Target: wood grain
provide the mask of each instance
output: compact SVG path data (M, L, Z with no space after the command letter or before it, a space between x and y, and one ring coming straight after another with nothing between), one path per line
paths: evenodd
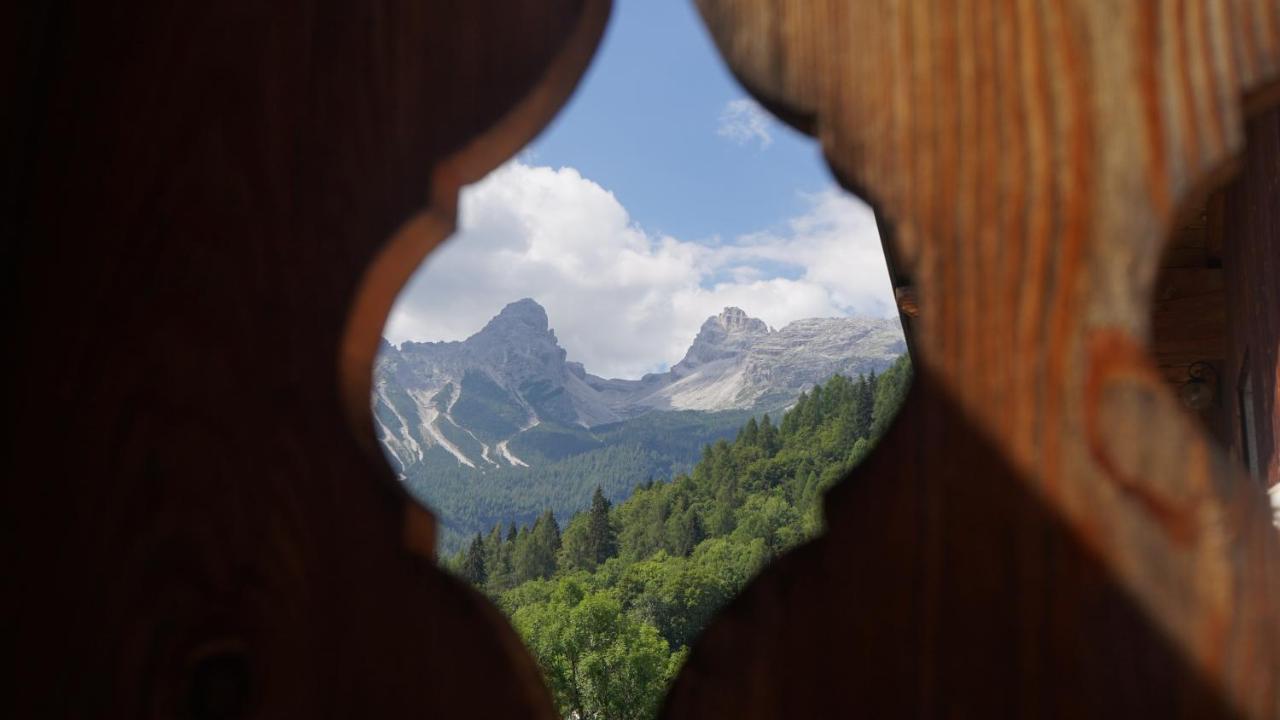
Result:
M14 212L5 219L15 270L10 343L13 452L6 465L4 634L10 654L5 717L554 717L554 711L532 661L496 608L428 561L430 522L410 505L375 446L367 423L368 361L397 280L378 258L398 251L401 278L451 229L457 187L499 163L531 138L563 103L592 55L608 13L608 0L420 2L283 1L190 4L64 2L4 12L20 22L5 139ZM420 217L434 218L436 229L407 245L387 242ZM365 421L349 410L351 393L363 395Z
M608 7L604 0L336 4L332 1L189 5L67 2L6 9L6 165L12 424L5 502L3 635L11 641L5 716L551 717L552 708L526 652L492 606L430 565L432 519L403 497L374 447L365 402L374 342L392 295L418 259L452 230L457 188L507 158L561 106L597 43ZM918 380L903 414L875 455L828 498L829 534L770 567L707 631L668 700L667 717L984 716L1276 717L1280 712L1280 548L1257 486L1181 412L1147 350L1153 280L1163 241L1232 165L1243 169L1229 200L1222 270L1274 266L1278 115L1262 113L1250 124L1251 155L1242 158L1245 108L1265 111L1280 67L1280 8L1274 0L931 0L702 0L701 9L730 66L764 104L818 139L840 180L878 204L896 285L912 288L922 312L911 322ZM1227 318L1229 336L1276 340L1275 312ZM1226 284L1228 308L1275 294L1276 279L1256 274L1248 286ZM1276 431L1276 378L1263 375L1258 396ZM1249 366L1275 374L1275 355L1250 354ZM1216 250L1185 242L1189 266Z
M1275 0L1107 2L1103 0L865 1L698 0L706 23L734 73L763 104L820 140L827 161L846 187L869 198L892 229L885 251L920 297L913 355L920 373L902 418L868 465L856 471L827 498L830 534L769 570L709 629L672 693L666 717L811 717L833 714L947 716L1274 716L1280 712L1280 546L1259 488L1182 411L1148 352L1152 287L1164 239L1237 162L1245 141L1244 105L1266 95L1280 72L1280 4Z

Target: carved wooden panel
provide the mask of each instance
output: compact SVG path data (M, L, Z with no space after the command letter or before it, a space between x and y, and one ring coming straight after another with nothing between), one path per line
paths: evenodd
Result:
M548 717L553 713L532 664L494 608L429 565L432 520L399 492L373 446L367 411L368 368L391 297L422 255L452 229L457 188L517 151L562 103L588 60L608 13L605 0L286 3L67 3L9 10L11 114L4 118L13 262L10 396L14 425L6 507L4 630L14 654L6 716L395 716ZM882 449L830 497L830 534L770 568L709 630L673 691L669 717L976 715L1275 716L1280 708L1280 548L1259 492L1177 409L1144 347L1154 262L1179 207L1242 147L1242 98L1261 107L1259 88L1277 73L1280 11L1275 0L933 0L704 0L703 11L732 68L767 105L816 136L846 185L864 190L893 228L887 250L915 308L917 385Z
M553 717L552 707L534 665L496 608L431 563L429 518L409 502L373 444L367 405L370 362L391 298L425 252L451 230L457 189L519 150L564 101L593 53L608 11L607 0L326 1L173 3L30 3L5 11L17 43L7 62L6 170L16 198L5 235L16 242L11 329L13 456L6 465L4 635L10 658L4 717ZM361 409L349 415L343 394L361 393Z
M1280 71L1280 3L1273 0L1210 1L1005 0L995 1L698 0L706 22L734 72L763 103L820 140L827 160L844 183L872 200L892 230L885 249L918 296L914 358L920 373L902 416L876 454L828 497L829 534L768 569L706 633L669 698L666 717L991 716L1276 717L1280 712L1280 546L1261 492L1181 411L1147 351L1152 281L1163 244L1183 206L1195 207L1243 147L1244 108Z

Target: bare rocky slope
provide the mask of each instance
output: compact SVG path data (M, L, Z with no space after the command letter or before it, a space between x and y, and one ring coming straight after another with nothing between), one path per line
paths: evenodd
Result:
M666 371L634 379L606 379L591 374L579 363L568 361L541 306L529 298L510 303L481 330L462 342L404 343L398 349L384 341L376 365L372 400L379 436L391 460L404 473L429 459L478 470L524 467L599 447L595 429L610 428L616 434L619 423L665 411L764 411L786 406L802 391L837 374L853 375L886 369L906 349L901 327L896 319L848 318L805 319L775 330L733 306L706 320L683 359Z

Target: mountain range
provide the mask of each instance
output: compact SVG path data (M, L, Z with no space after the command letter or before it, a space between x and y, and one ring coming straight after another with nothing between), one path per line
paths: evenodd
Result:
M607 379L591 374L581 363L569 361L552 330L545 308L530 298L508 304L480 330L461 342L405 342L397 348L384 340L375 367L373 405L379 439L403 478L417 467L449 467L480 472L548 464L626 440L628 425L651 428L671 414L708 429L719 424L689 417L690 412L724 417L724 425L736 426L742 415L780 409L791 403L802 391L833 376L884 371L906 348L899 320L858 317L801 319L776 330L733 306L706 320L682 359L665 372L648 374L638 379Z

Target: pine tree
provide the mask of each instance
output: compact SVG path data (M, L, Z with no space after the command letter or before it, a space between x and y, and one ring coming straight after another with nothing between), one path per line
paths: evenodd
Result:
M479 587L483 586L487 578L485 564L485 553L484 540L478 532L467 550L461 569L461 575L474 586Z
M485 539L485 557L487 569L491 574L496 565L501 552L501 547L503 540L503 528L500 521L494 525L491 531Z
M759 445L763 449L767 456L772 456L777 453L781 446L781 439L778 432L773 425L768 414L764 414L759 427ZM783 417L785 422L786 416Z
M588 525L588 543L592 551L597 564L602 563L617 553L617 539L615 530L610 523L609 512L611 505L603 495L602 488L598 485L593 494Z
M884 374L877 379L874 395L873 417L870 436L877 439L882 436L905 401L911 383L912 367L906 355L899 358Z
M741 446L759 446L759 429L756 419L752 416L739 433L737 439L737 443Z
M535 564L532 556L529 530L527 526L521 526L517 535L512 544L512 580L515 585L519 585L536 577Z
M822 420L822 412L823 394L821 386L815 385L812 390L800 421L802 427L812 430L818 427Z
M855 438L867 437L870 433L874 403L874 395L871 383L865 375L859 378L854 408L854 426L853 433Z
M490 592L499 592L509 587L510 571L509 554L505 551L503 539L503 528L501 522L497 522L486 538L484 544L484 563L487 579L487 585Z
M552 514L548 511L538 518L532 529L525 527L521 528L514 544L512 555L512 568L513 582L517 585L531 580L546 578L555 573L557 566L556 556L559 549L559 529Z
M786 436L793 436L799 429L801 415L804 414L808 401L808 396L807 392L801 392L792 408L788 411L784 413L780 426L781 433Z
M547 509L536 521L527 539L528 550L526 570L532 578L546 578L555 573L557 563L556 559L561 545L560 529L552 511Z

